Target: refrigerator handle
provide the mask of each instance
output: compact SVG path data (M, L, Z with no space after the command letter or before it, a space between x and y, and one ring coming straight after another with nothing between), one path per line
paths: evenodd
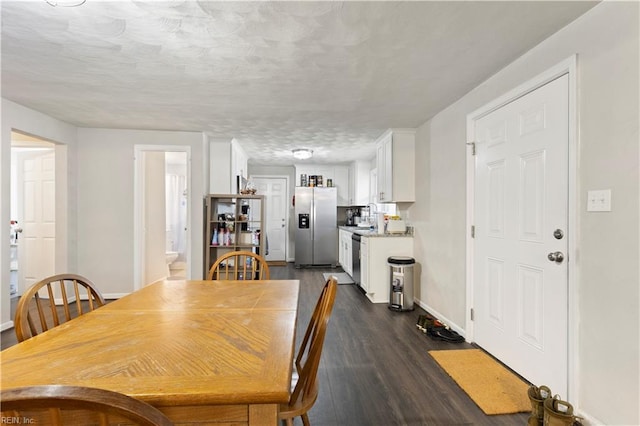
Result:
M312 245L315 237L316 217L316 206L315 195L314 193L311 199L311 209L310 209L312 216L311 225L312 223L311 229L311 233Z

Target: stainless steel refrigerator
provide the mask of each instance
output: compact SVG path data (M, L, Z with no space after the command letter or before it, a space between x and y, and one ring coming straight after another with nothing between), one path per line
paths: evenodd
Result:
M317 265L330 265L334 268L337 263L338 252L337 205L337 188L311 187L295 187L295 224L296 228L295 239L295 267Z

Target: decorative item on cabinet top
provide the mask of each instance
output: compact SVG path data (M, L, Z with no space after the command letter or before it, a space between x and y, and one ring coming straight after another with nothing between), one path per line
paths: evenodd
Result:
M250 180L246 182L244 186L239 192L243 195L252 195L256 194L257 190L254 183Z
M324 187L323 179L323 175L311 175L307 176L306 174L300 174L300 187ZM333 187L333 179L327 179L327 187Z

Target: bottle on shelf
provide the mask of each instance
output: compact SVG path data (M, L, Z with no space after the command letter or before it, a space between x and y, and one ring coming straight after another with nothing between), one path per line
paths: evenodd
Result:
M219 238L218 233L218 229L216 228L214 228L214 230L212 238L211 245L216 246L219 244L218 239Z

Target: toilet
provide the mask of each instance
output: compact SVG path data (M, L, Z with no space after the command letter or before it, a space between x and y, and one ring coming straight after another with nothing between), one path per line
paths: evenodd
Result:
M167 230L166 235L166 254L165 252L166 260L166 276L171 277L170 266L178 257L179 253L175 251L171 251L173 247L173 241L171 238L171 232Z

